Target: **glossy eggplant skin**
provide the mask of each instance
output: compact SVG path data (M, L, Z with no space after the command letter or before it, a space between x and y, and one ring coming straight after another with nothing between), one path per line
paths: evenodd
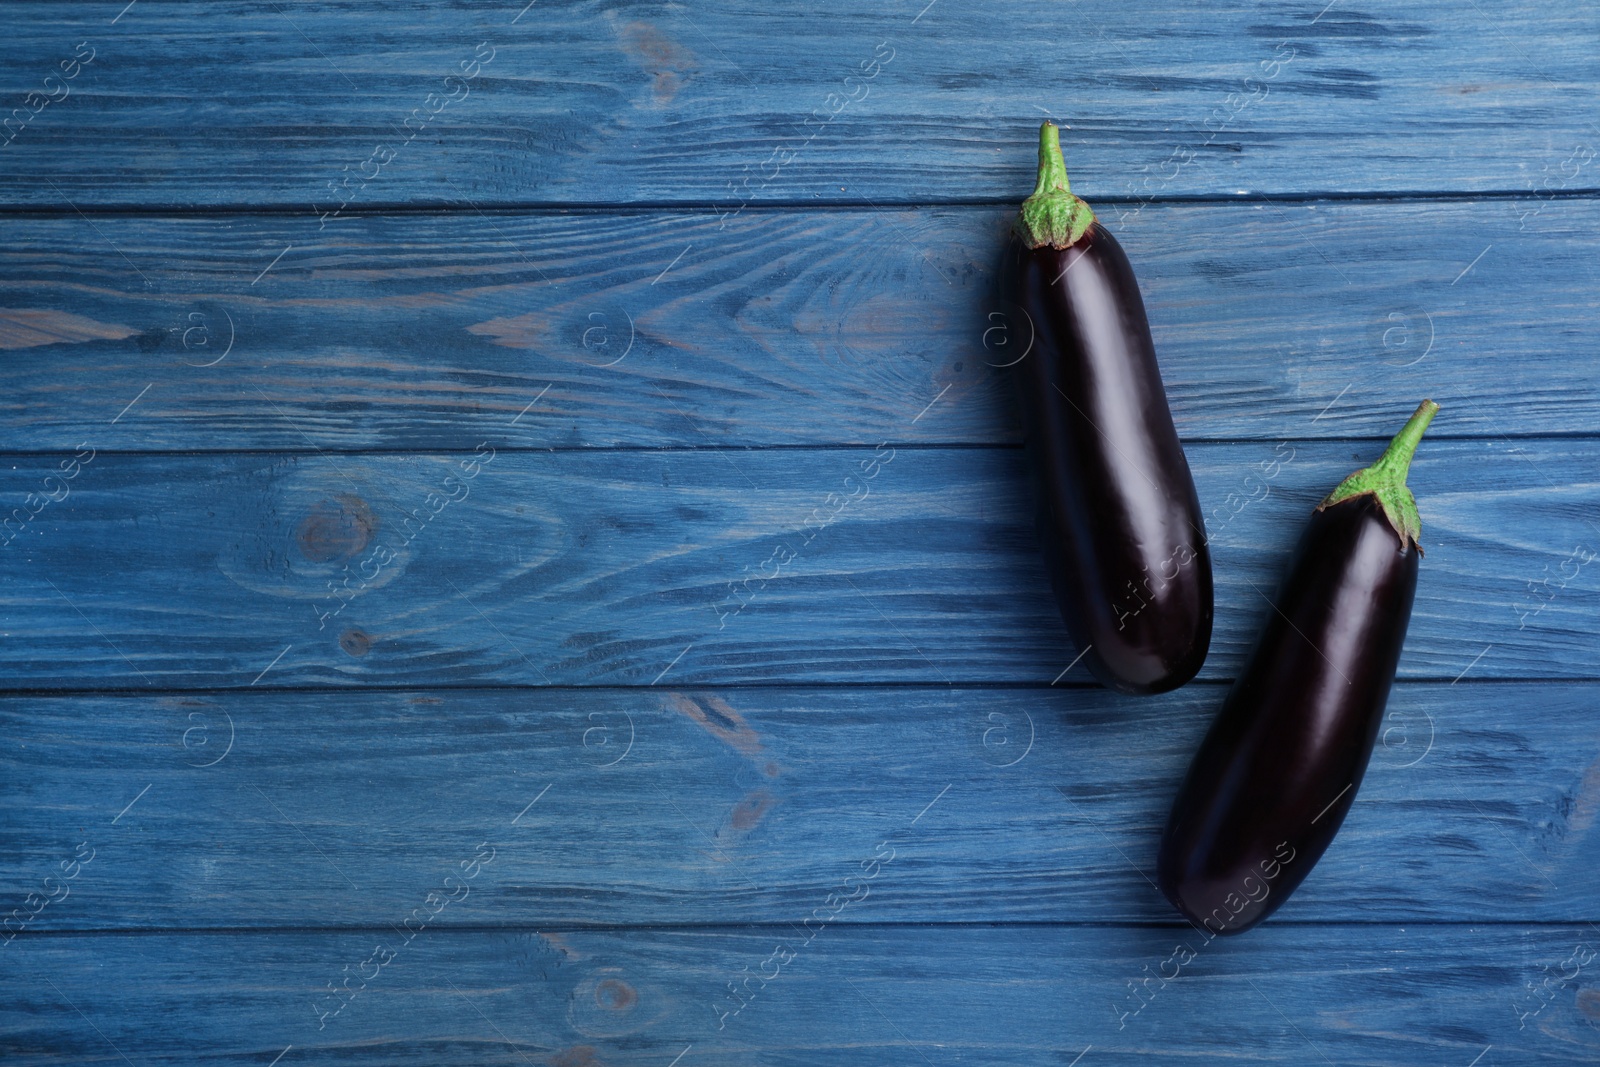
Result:
M1403 645L1416 588L1419 550L1398 534L1373 495L1352 497L1316 511L1306 529L1258 642L1192 762L1165 829L1158 860L1157 884L1179 912L1211 933L1232 934L1247 930L1277 909L1310 872L1332 840L1354 800L1370 759Z
M1212 573L1199 500L1168 406L1139 289L1127 257L1110 232L1095 221L1070 247L1031 247L1014 237L1006 266L1012 301L1022 313L1031 348L1011 369L1016 384L1024 434L1036 478L1039 533L1055 596L1068 630L1095 676L1106 686L1126 693L1155 694L1183 685L1199 671L1208 649L1213 619Z

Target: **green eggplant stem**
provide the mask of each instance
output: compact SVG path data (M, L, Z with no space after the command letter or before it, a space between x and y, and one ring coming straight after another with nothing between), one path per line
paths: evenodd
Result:
M1430 399L1425 399L1375 463L1346 477L1317 507L1319 511L1353 497L1370 494L1376 498L1390 524L1401 539L1402 551L1408 543L1422 553L1420 542L1420 519L1413 496L1406 483L1409 468L1421 438L1440 406Z
M1071 193L1066 168L1059 141L1059 127L1047 120L1040 127L1037 182L1033 194L1024 201L1015 227L1018 235L1028 248L1050 247L1064 249L1077 242L1095 221L1094 213L1087 203Z
M1070 186L1059 138L1059 128L1047 120L1041 125L1038 155L1038 170L1036 186L1033 193L1035 197L1054 192L1070 192Z

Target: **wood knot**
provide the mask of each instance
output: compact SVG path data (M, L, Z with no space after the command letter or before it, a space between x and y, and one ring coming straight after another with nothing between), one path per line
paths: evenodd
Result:
M615 978L607 978L597 984L594 991L594 999L600 1007L614 1011L626 1011L632 1008L637 1001L637 994L634 988L626 982Z
M371 637L362 630L356 628L352 628L345 631L339 638L339 646L350 656L359 658L367 654L370 649L372 642Z
M1586 987L1579 990L1576 995L1576 1004L1579 1011L1586 1019L1595 1024L1600 1024L1600 989Z
M550 1067L605 1067L598 1057L598 1050L592 1045L576 1045L556 1053L547 1061Z
M739 801L733 809L730 818L730 823L733 829L739 831L747 831L753 828L767 812L774 802L773 796L764 790L756 790Z
M619 35L623 48L653 80L653 102L655 106L663 106L669 103L698 71L698 61L694 54L650 24L636 20L620 28Z
M353 558L368 545L377 527L377 518L365 501L353 495L342 494L330 500L324 500L316 505L301 522L296 532L296 541L302 554L310 561L320 563Z

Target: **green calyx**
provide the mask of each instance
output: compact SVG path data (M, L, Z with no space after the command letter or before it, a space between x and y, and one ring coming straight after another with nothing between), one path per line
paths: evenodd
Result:
M1016 232L1028 248L1050 247L1064 249L1077 242L1095 221L1094 213L1088 204L1071 193L1059 139L1059 128L1047 120L1040 128L1038 176L1035 190L1024 202L1015 225Z
M1400 537L1402 550L1409 544L1422 553L1420 542L1420 519L1413 496L1406 483L1409 466L1422 436L1440 406L1431 400L1424 400L1390 444L1377 462L1345 478L1317 507L1319 511L1348 499L1368 494L1376 498L1391 526Z

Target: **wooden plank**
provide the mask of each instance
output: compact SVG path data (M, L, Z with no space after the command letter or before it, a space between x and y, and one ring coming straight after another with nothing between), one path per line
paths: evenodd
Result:
M0 705L0 729L9 740L0 773L1 915L38 893L9 929L35 932L124 928L375 927L398 921L484 840L495 852L491 872L434 922L448 926L799 923L883 842L896 857L838 922L1174 922L1177 916L1149 883L1159 833L1184 770L1225 689L1200 682L1159 698L1134 702L1097 689L832 689L321 692L6 698ZM1478 684L1399 685L1366 782L1335 845L1274 922L1539 922L1600 920L1595 815L1600 808L1600 739L1592 728L1592 687L1565 683Z
M10 544L0 556L0 667L15 688L151 688L269 685L906 683L1051 682L1075 659L1037 558L1026 458L1020 449L943 449L498 453L488 444L480 454L321 456L17 456L0 475L0 499L14 504ZM1412 475L1428 552L1400 673L1409 678L1589 678L1600 648L1590 617L1600 441L1559 440L1427 442ZM1229 678L1250 642L1310 508L1346 473L1371 461L1378 445L1369 442L1198 444L1188 450L1212 541L1219 611L1205 678Z
M1580 1064L1600 1057L1600 996L1594 977L1597 936L1591 927L1538 926L1300 927L1270 924L1239 940L1210 942L1188 930L1042 926L825 928L809 943L792 928L422 934L405 946L393 931L32 938L7 950L13 989L0 1009L0 1035L12 1064L217 1062L353 1064L666 1065L926 1064L965 1061L1012 1065L1133 1064L1150 1061L1219 1063L1460 1064ZM329 994L347 975L352 997ZM741 1007L728 987L746 988Z
M1031 189L1035 128L1046 114L1067 122L1075 184L1100 199L1263 192L1505 190L1536 196L1571 185L1593 188L1596 13L1524 3L1512 13L1437 0L1408 0L1377 12L1320 3L1201 10L1174 0L1081 3L1045 21L1027 4L896 3L872 11L841 3L790 10L725 1L681 11L622 12L551 5L387 5L381 28L359 2L280 6L232 2L215 9L223 36L180 3L144 0L125 14L103 4L15 4L0 53L12 135L0 175L0 201L10 204L294 205L314 232L321 212L363 210L375 203L599 203L688 200L722 212L746 202L1008 200Z
M13 218L0 253L0 396L3 449L73 449L89 435L105 450L471 448L486 437L525 448L1017 441L1006 363L1026 346L1025 322L1010 332L991 280L1010 211L973 209L749 213L726 224L671 213L397 217L353 220L307 241L292 220L258 216ZM1138 266L1176 419L1186 439L1390 435L1396 419L1383 398L1433 396L1446 407L1439 434L1492 436L1574 431L1600 420L1600 387L1572 346L1591 334L1600 267L1591 251L1600 202L1558 201L1526 221L1494 201L1149 207L1121 236Z

